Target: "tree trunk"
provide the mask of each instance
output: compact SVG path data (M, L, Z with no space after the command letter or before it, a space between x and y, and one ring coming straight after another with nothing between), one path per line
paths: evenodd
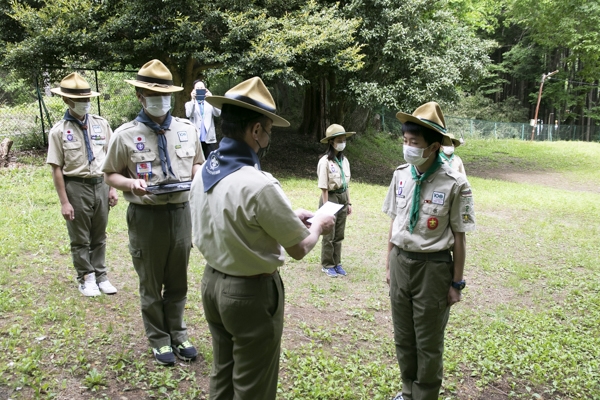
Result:
M13 145L13 141L9 138L5 138L0 144L0 167L4 167L8 166L10 158L9 154L12 146Z
M327 123L326 117L325 86L325 79L320 79L319 85L311 85L306 87L305 90L303 105L303 118L298 130L301 134L313 136L317 141L324 137Z

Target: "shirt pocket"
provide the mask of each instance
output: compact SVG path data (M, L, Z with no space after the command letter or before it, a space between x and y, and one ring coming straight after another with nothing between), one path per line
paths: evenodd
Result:
M87 159L87 155L82 148L82 142L78 141L70 141L68 142L64 142L63 145L64 156L65 164L83 164Z
M428 237L441 235L445 230L449 223L449 213L450 209L448 204L441 205L428 203L424 203L420 213L420 224L422 227L424 235Z
M181 180L191 180L193 164L193 161L196 154L194 147L187 147L185 148L176 149L176 152L179 165L177 172Z
M150 180L154 178L155 174L153 172L153 164L157 157L155 152L149 151L150 152L137 153L139 152L132 153L130 157L134 172L138 178L143 178L143 175L146 174L151 173Z

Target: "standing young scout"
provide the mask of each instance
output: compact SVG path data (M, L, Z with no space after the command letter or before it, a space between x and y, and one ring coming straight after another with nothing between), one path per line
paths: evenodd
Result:
M396 117L403 123L404 159L409 163L399 166L394 173L382 210L393 219L390 228L386 268L391 300L392 315L397 358L401 373L402 392L393 399L416 400L437 400L443 377L444 332L449 315L450 306L459 301L465 284L463 277L466 252L465 232L475 230L475 220L472 192L465 175L459 173L443 163L438 153L441 145L449 146L452 138L447 134L444 117L438 103L430 102L421 106L411 115L399 112Z
M223 96L211 96L205 100L221 110L221 130L224 137L192 184L191 195L194 241L207 262L202 280L202 302L206 319L212 335L213 357L209 396L211 400L272 400L276 398L284 309L284 286L277 269L285 262L284 250L295 259L301 259L316 245L320 234L332 228L333 216L316 216L308 229L305 221L313 215L305 210L293 210L279 183L272 175L261 170L260 159L269 147L272 126L288 127L289 122L277 115L274 99L260 78L254 77L232 88Z
M450 134L452 141L452 145L446 146L442 146L442 152L440 152L440 156L443 162L447 164L452 168L457 171L465 175L466 173L462 159L454 152L456 147L460 146L462 138L460 140L455 138Z
M341 265L341 251L347 215L352 214L352 205L350 201L350 192L348 186L351 176L349 163L343 152L346 146L346 138L352 136L356 132L347 132L341 125L333 124L326 129L326 137L320 141L329 145L325 155L319 160L317 169L318 185L322 192L319 202L319 208L328 201L345 206L336 213L334 230L322 237L321 261L322 271L330 277L345 276L346 272Z
M171 94L183 89L173 85L171 73L162 62L153 59L141 68L135 80L125 80L136 88L136 95L143 108L135 119L118 128L110 142L103 170L108 184L123 191L125 199L130 202L127 212L129 247L134 267L139 277L139 289L142 314L145 330L157 362L163 365L174 365L176 355L184 361L194 360L198 353L189 340L183 317L187 296L187 270L190 250L192 244L190 210L188 203L189 191L155 195L146 190L147 186L175 182L189 181L204 161L196 128L187 120L171 116Z
M70 241L71 253L79 284L79 291L85 296L99 296L101 291L106 294L115 294L118 290L108 281L105 264L106 232L109 208L117 204L118 198L116 190L105 184L101 169L108 141L113 133L106 119L88 113L91 107L90 98L101 94L92 91L87 81L77 73L72 73L62 80L59 88L50 89L53 93L61 95L68 108L63 118L50 130L47 163L51 165L53 181L61 204L61 212L66 221Z

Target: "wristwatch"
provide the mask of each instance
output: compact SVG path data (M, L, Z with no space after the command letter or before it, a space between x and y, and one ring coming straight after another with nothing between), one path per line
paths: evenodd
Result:
M464 280L460 280L462 281L456 282L453 281L451 285L452 285L452 287L459 291L462 291L465 287L466 285L466 281Z

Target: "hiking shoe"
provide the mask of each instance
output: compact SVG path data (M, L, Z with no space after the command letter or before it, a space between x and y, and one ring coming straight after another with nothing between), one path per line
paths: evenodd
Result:
M196 349L189 340L187 340L181 344L172 346L173 351L178 358L184 361L191 361L195 360L198 354Z
M160 348L152 348L153 353L157 363L161 365L170 366L174 365L176 359L173 353L171 346L163 346Z
M403 397L401 393L398 393L394 398L393 396L392 400L403 400Z
M333 268L338 275L346 276L347 274L345 270L343 269L341 264L339 265L338 265Z
M336 268L328 268L322 267L322 272L324 272L327 276L332 277L337 277L338 274L337 273L335 269Z
M84 276L84 283L79 284L79 290L84 296L91 297L97 296L101 295L98 285L96 283L95 276L94 272Z
M115 294L117 293L117 289L107 280L102 282L98 283L99 290L103 293L109 295Z

